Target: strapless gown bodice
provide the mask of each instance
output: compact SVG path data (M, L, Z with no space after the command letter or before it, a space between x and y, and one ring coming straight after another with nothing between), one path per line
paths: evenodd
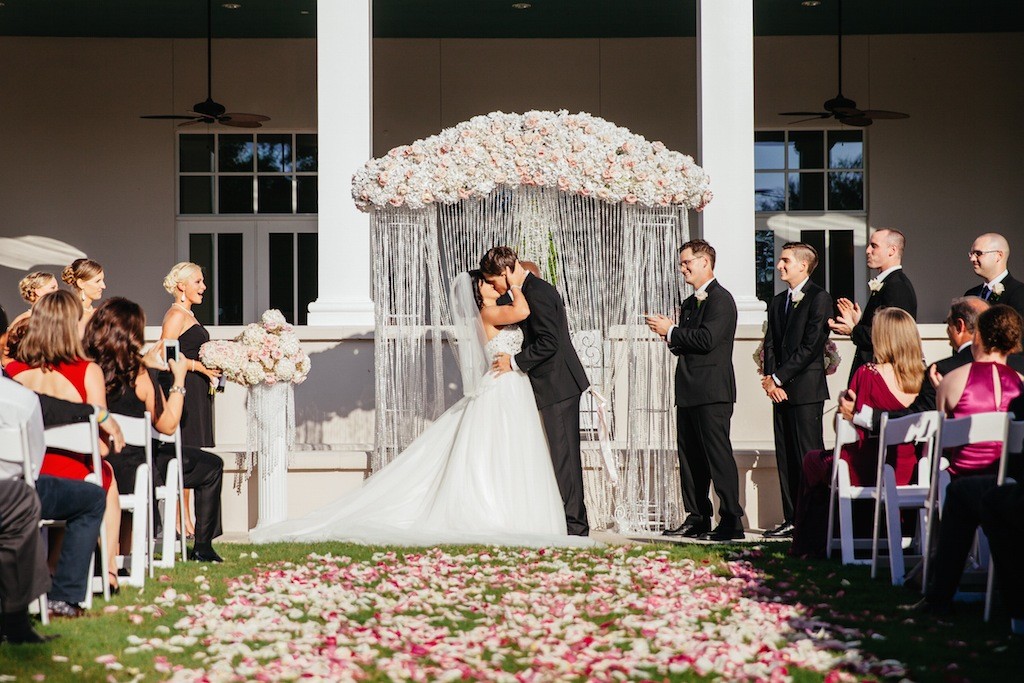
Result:
M512 324L504 327L491 339L486 343L485 350L488 358L492 360L500 353L504 353L513 356L520 352L522 348L524 336L520 326Z

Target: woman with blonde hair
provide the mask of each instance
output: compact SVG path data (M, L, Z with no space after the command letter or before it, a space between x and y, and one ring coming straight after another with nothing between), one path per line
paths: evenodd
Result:
M94 311L94 303L101 298L106 287L104 279L104 272L102 266L97 262L87 258L81 258L74 261L63 269L61 276L63 281L70 286L82 305L83 313L80 325L80 335L84 330L85 326Z
M41 297L48 293L57 291L59 287L56 278L52 273L37 271L31 273L20 280L19 285L19 291L23 299L30 305L29 309L16 316L10 323L9 327L13 328L31 315L33 305ZM13 356L13 352L8 352L8 325L3 325L4 332L0 334L0 365L5 366Z
M857 368L845 393L853 397L855 415L865 406L880 412L903 410L913 403L921 388L925 372L921 340L915 320L904 310L892 307L878 310L872 320L871 336L875 361ZM827 528L829 491L833 464L833 451L810 451L805 455L797 505L795 529L791 555L824 557ZM854 486L874 486L877 472L878 437L855 425L858 437L856 442L843 447L840 457L849 464L851 481ZM910 483L918 457L917 448L911 443L890 448L885 460L895 468L897 485Z
M88 403L102 408L99 419L101 423L108 418L103 370L85 357L79 330L82 307L75 295L65 290L45 294L36 303L26 331L18 346L16 359L9 362L5 369L9 377L35 392L76 403ZM107 498L104 522L107 529L110 561L108 581L114 591L118 589L116 563L121 514L117 486L111 466L104 459L101 476ZM40 474L71 479L81 480L93 473L90 456L61 450L48 451L44 458ZM105 444L101 439L99 448L105 459L108 452Z

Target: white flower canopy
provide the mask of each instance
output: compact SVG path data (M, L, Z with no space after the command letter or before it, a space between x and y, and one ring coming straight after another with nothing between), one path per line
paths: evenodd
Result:
M574 344L595 389L608 398L608 420L619 485L612 485L599 450L597 400L586 394L581 404L585 490L591 525L595 529L613 527L629 533L655 532L681 521L673 387L674 362L664 343L643 325L644 313L675 314L685 287L678 274L678 248L689 238L687 210L700 210L712 199L707 176L690 158L591 115L532 111L522 115L498 113L478 117L368 162L353 178L353 196L358 207L372 213L375 317L376 441L372 465L374 472L392 460L444 409L447 401L443 342L449 326L448 288L456 273L477 267L479 259L491 246L508 245L516 249L521 259L534 261L564 298Z

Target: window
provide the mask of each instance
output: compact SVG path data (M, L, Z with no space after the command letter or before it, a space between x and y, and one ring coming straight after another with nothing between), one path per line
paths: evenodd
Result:
M317 298L317 136L313 133L183 133L178 136L178 193L177 248L179 260L189 260L203 266L208 289L202 305L195 308L198 319L206 325L240 325L256 320L266 308L278 308L292 324L307 324L307 305Z
M755 131L755 233L756 289L758 298L767 302L785 286L778 279L774 268L784 243L792 241L801 241L813 245L819 253L819 266L811 277L812 281L828 290L834 298L845 297L855 299L854 293L863 289L865 279L863 263L857 260L858 250L866 245L867 225L866 221L864 131L845 130L817 130Z

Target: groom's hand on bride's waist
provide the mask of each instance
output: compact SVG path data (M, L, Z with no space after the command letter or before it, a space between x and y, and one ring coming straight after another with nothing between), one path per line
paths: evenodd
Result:
M512 370L511 358L508 354L502 353L496 354L496 357L492 364L492 371L499 375Z

